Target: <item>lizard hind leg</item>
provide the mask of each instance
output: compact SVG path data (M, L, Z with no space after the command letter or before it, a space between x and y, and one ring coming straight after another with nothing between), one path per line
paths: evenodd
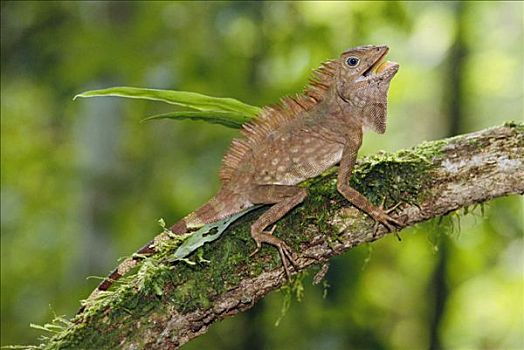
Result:
M273 233L276 227L276 222L297 205L301 203L307 195L306 189L294 186L274 185L260 185L253 190L250 199L255 204L274 204L251 225L251 235L255 242L257 247L251 256L255 255L260 249L263 243L272 245L278 249L286 275L290 279L289 264L296 265L293 250L282 240L274 236ZM265 230L272 225L271 230Z

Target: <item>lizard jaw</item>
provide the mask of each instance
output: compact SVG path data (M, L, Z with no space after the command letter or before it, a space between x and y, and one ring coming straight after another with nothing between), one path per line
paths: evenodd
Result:
M375 63L368 68L363 74L361 78L362 79L372 76L382 75L387 71L395 69L398 69L399 65L398 63L390 61L386 61L385 58L389 50L388 48L375 62Z

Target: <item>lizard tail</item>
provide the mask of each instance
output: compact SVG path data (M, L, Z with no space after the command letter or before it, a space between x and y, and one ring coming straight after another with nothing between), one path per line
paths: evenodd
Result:
M162 232L137 251L130 257L127 258L116 267L91 293L87 299L88 301L93 300L102 292L107 290L116 282L139 264L144 257L155 253L155 243L160 239L164 239L168 238L165 232ZM184 218L170 228L174 234L184 234L187 230ZM87 305L83 305L76 314L81 314L85 309Z
M197 210L190 214L170 227L170 231L174 234L179 235L184 234L194 229L200 228L206 224L214 222L241 211L251 205L243 200L240 196L232 192L220 191L218 194ZM137 251L131 257L127 258L114 269L98 286L90 295L87 300L92 300L102 291L106 291L117 281L138 265L143 258L156 252L156 243L162 240L171 239L167 233L162 232ZM86 307L82 307L79 312L80 314Z
M141 248L134 253L131 257L127 258L114 269L98 286L96 290L99 291L106 291L117 281L135 267L136 267L143 258L156 252L155 244L158 240L162 240L169 237L164 233L161 233ZM180 235L186 233L187 231L186 219L184 218L172 226L170 229L174 234Z

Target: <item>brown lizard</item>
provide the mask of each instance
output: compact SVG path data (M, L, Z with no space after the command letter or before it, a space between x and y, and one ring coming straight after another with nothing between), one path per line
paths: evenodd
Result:
M317 176L333 165L340 163L337 189L347 200L390 230L402 225L400 220L392 218L381 208L374 206L361 194L348 185L362 140L363 130L370 129L383 134L386 128L387 94L391 80L399 68L399 64L383 60L389 49L385 46L359 46L343 52L338 59L328 61L315 71L309 85L301 95L283 98L279 104L263 108L257 118L243 125L243 138L234 140L223 160L220 176L222 186L218 193L204 205L169 228L175 234L182 234L242 211L257 204L273 205L251 225L251 235L256 244L255 254L264 242L278 248L285 271L289 277L289 263L294 264L294 254L285 242L273 235L278 220L303 201L307 194L306 189L296 185L307 179ZM132 257L127 259L104 280L92 294L106 290L117 280L137 265L144 256L153 254L159 241L171 239L165 231L147 244Z

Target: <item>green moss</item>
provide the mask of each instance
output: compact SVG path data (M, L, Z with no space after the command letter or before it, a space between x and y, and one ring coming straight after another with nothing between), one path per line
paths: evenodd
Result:
M279 317L275 322L275 326L278 326L287 313L291 304L291 302L294 296L298 302L301 302L304 294L303 280L308 275L307 271L302 271L295 275L292 281L280 289L283 294L283 303L281 309L281 313Z
M505 127L514 128L518 130L516 131L523 132L524 132L524 123L520 123L513 121L509 121L505 123L504 124Z
M433 164L433 159L441 155L443 147L448 143L445 141L426 143L412 150L402 150L394 154L384 153L378 153L372 156L365 158L355 170L351 182L352 186L367 197L373 204L378 205L384 202L384 207L390 207L399 202L404 202L413 204L421 201L427 193L426 190L430 176L427 175Z
M248 256L255 250L255 245L250 236L250 225L266 208L261 208L249 213L235 224L218 240L202 247L202 255L211 263L197 263L193 267L180 262L172 266L165 261L176 247L169 244L164 245L161 252L153 258L148 258L135 275L123 279L112 292L93 302L84 313L73 320L73 324L51 338L42 346L48 349L69 348L80 345L91 348L117 348L122 336L130 336L138 345L142 340L132 332L138 327L155 327L153 320L165 317L167 304L182 314L209 307L215 297L238 285L240 280L281 266L280 256L275 248L265 245L255 257ZM398 202L419 203L427 196L434 157L441 157L449 139L424 144L412 150L403 150L394 154L380 153L361 160L354 170L350 184L378 206L385 198L385 207L390 207ZM309 195L304 204L296 208L279 222L275 235L283 239L296 251L313 237L307 228L311 224L334 241L338 238L338 231L329 222L335 212L348 203L336 190L336 166L319 177L307 181L301 185L308 188ZM199 261L193 256L189 256L191 260ZM131 333L122 335L123 330Z

